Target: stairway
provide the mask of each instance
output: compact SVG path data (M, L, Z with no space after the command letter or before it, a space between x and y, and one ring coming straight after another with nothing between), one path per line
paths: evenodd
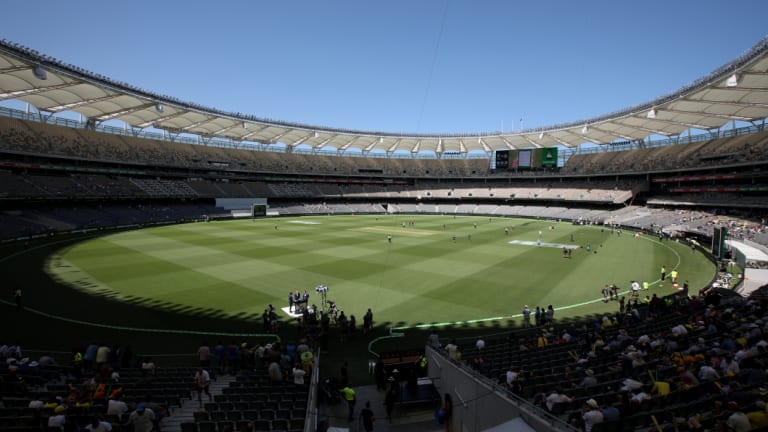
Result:
M181 432L181 423L194 422L194 412L199 411L203 409L197 399L197 393L190 391L190 399L182 399L181 403L181 407L173 409L170 415L161 421L161 430L165 432ZM212 397L223 394L223 388L228 387L231 382L235 381L235 375L221 374L212 379L209 388ZM208 395L202 394L202 404L208 402Z

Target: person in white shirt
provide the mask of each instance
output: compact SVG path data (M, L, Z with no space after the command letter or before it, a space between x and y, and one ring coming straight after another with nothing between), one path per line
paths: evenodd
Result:
M712 367L705 364L701 366L698 376L700 380L705 381L715 381L721 378L716 370Z
M568 402L572 402L572 398L564 394L559 390L554 390L546 399L546 405L548 410L551 412L555 404L559 403Z
M94 416L90 424L85 427L86 430L92 432L109 432L113 429L111 423L104 421L98 416Z
M481 338L476 341L476 347L478 351L482 351L485 347L485 341Z
M128 407L126 403L122 401L122 396L123 395L119 394L108 401L108 405L106 415L115 415L119 416L123 414L128 412Z
M456 344L455 339L452 339L451 341L445 348L448 353L450 359L455 360L457 360L458 347Z
M67 422L66 415L66 407L59 405L54 410L54 414L49 417L47 427L48 425L49 430L52 429L57 428L63 431L64 427Z
M302 369L300 364L296 363L294 366L292 371L294 384L303 386L305 383L305 379L306 372Z
M591 432L594 425L600 423L604 422L604 416L602 412L599 408L599 406L595 399L590 399L586 401L586 406L583 413L582 418L584 422L585 432Z
M209 400L213 400L209 390L210 376L208 372L201 367L198 367L193 379L194 384L196 388L197 394L197 398L200 406L202 406L202 394L204 393L209 396Z
M144 403L138 403L136 409L129 415L128 424L133 426L133 432L151 432L155 426L155 416L152 410L146 408Z

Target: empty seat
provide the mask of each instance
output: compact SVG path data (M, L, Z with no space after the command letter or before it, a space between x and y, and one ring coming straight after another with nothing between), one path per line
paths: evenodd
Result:
M197 423L198 429L199 432L217 432L216 423L214 422L208 421L205 421Z
M197 424L193 422L184 422L180 424L181 430L181 432L196 432L198 431L197 426ZM113 429L114 431L114 426Z
M220 421L222 422L217 422L217 426L218 432L234 432L235 424L234 422L230 421Z
M206 411L197 411L193 413L193 415L195 422L205 421L209 421L210 419L210 413Z
M212 411L208 414L210 415L210 420L215 422L220 421L226 420L226 412L222 411Z

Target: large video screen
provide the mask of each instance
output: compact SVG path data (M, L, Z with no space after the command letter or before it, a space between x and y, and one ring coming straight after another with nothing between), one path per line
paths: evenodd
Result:
M531 166L531 150L520 150L518 154L518 167L521 168L530 168Z
M495 169L509 169L509 150L500 150L495 152Z
M541 148L542 155L541 160L541 167L557 167L558 161L558 147L551 147L549 148Z

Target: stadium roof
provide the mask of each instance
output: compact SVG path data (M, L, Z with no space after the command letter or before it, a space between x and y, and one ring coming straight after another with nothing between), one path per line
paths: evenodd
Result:
M574 147L584 143L607 144L612 142L641 140L652 135L677 136L690 129L714 130L732 121L763 122L768 115L768 36L741 56L682 89L649 102L590 119L510 133L492 132L457 134L415 134L341 129L261 118L241 113L227 112L147 91L65 63L18 44L4 40L0 41L0 100L13 99L24 101L45 112L75 111L97 122L120 120L135 128L153 127L171 132L269 144L282 143L291 148L301 145L309 145L315 150L334 148L340 151L359 148L364 154L372 150L421 152L432 151L439 155L457 153L465 154L477 150L489 153L495 150L556 146Z

